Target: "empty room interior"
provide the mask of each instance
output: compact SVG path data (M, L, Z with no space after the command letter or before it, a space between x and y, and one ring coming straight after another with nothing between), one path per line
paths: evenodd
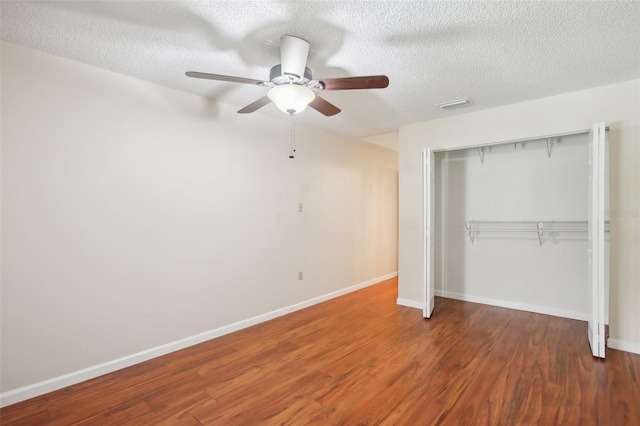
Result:
M639 425L640 416L640 1L529 1L7 1L0 2L1 217L0 276L0 423L4 425L136 424L199 425L264 424Z

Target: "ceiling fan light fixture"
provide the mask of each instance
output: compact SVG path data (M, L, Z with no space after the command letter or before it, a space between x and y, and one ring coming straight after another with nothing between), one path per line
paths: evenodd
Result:
M300 85L288 84L273 87L269 90L267 95L270 100L273 101L280 110L290 115L297 114L305 109L307 105L315 99L315 93L308 88Z

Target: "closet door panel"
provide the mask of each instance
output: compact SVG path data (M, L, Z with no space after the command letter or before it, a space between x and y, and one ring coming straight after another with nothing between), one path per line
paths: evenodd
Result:
M605 358L605 265L604 236L605 178L604 174L605 156L605 127L603 122L594 125L589 145L589 203L588 226L588 291L589 299L588 310L588 338L593 356Z
M423 209L424 213L423 224L423 248L424 252L423 269L424 284L423 317L430 318L434 308L434 298L435 294L434 281L434 240L435 234L434 229L435 187L434 183L435 179L435 170L434 153L430 148L423 149Z

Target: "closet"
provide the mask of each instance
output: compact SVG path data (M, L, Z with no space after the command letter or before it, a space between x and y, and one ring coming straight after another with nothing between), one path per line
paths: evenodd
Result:
M608 314L608 197L608 135L603 122L588 130L529 139L434 151L427 148L423 151L424 273L424 316L429 318L434 310L435 295L588 321L587 334L594 356L604 357L605 327Z

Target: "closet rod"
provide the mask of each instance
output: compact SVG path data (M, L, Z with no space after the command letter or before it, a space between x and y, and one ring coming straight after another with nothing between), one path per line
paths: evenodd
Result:
M588 221L468 221L464 223L465 229L472 243L473 243L478 233L484 232L492 234L495 233L524 233L533 232L537 233L540 246L544 240L544 235L548 235L554 233L586 233L588 230ZM609 232L610 222L605 220L605 232Z
M540 223L551 224L585 224L589 221L585 220L565 221L551 221L547 220L531 221L507 221L499 220L493 221L475 220L471 220L464 223L477 224L536 224ZM609 220L604 222L609 223Z
M487 231L491 229L506 230L516 230L514 231L531 230L527 226L535 227L536 228L540 226L546 230L559 232L560 231L582 231L576 228L586 228L588 221L465 221L465 230L480 231ZM610 221L605 221L605 229L609 229Z

